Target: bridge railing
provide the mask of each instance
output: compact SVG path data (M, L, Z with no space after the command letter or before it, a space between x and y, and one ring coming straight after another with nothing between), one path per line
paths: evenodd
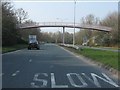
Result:
M23 27L36 26L56 26L54 25L61 26L74 26L74 23L68 22L41 22L36 25L30 23L29 25L29 23L25 24L21 24L17 26L19 27ZM75 23L75 26L80 26L80 23Z
M96 25L92 25L84 24L69 22L40 22L36 25L37 24L22 24L18 26L21 28L34 27L40 27L53 26L67 27L72 27L73 29L75 25L75 28L90 29L93 29L107 31L111 31L112 29L112 28L104 26Z
M39 25L66 25L64 26L69 25L74 25L74 23L68 22L40 22ZM75 23L75 25L80 25L80 23Z

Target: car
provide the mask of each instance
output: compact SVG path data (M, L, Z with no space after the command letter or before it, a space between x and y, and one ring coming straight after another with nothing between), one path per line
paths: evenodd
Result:
M29 35L29 39L28 50L30 50L34 48L36 48L38 51L40 49L39 44L36 38L36 35Z
M28 50L30 50L34 48L38 49L37 50L41 49L39 48L39 44L35 42L33 43L29 43Z

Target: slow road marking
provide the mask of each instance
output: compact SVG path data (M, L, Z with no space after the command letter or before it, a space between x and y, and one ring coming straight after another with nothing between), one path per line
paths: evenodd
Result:
M77 74L79 73L69 73L65 74L65 75L68 80L69 81L64 84L60 84L56 82L59 82L57 81L55 73L37 73L34 75L33 82L31 82L31 86L34 88L39 88L48 87L48 83L50 83L51 86L49 87L54 88L70 88L68 87L82 88L89 87L92 82L93 86L101 88L102 87L108 87L110 86L108 85L115 87L119 87L116 83L105 74L103 73L100 74L102 75L98 75L94 73L90 73L90 76L86 75L88 74L83 73ZM108 86L106 86L102 83L106 83ZM77 79L79 82L76 82ZM47 78L50 77L49 79ZM98 82L101 81L103 82ZM64 80L63 82L65 82Z

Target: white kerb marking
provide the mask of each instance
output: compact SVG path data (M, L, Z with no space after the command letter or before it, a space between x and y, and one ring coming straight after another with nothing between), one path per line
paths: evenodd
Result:
M81 56L76 56L78 58Z
M11 75L13 76L13 77L17 75L20 71L19 70L17 71Z

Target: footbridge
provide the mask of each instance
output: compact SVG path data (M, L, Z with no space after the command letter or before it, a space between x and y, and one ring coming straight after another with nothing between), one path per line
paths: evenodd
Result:
M77 23L63 22L41 22L39 23L34 25L32 24L22 24L18 25L17 29L18 28L21 29L25 29L38 28L51 27L63 27L63 45L64 43L64 38L65 32L65 28L74 28L81 29L94 30L106 32L109 32L113 29L110 27L103 26L97 25L93 25L83 24ZM73 35L73 39L74 37L76 35Z
M77 23L63 22L41 22L36 25L30 24L22 24L18 25L18 28L23 29L37 28L50 27L57 27L70 28L74 28L83 29L96 30L100 31L109 32L113 29L112 28L104 26L97 25L93 25L83 24Z

